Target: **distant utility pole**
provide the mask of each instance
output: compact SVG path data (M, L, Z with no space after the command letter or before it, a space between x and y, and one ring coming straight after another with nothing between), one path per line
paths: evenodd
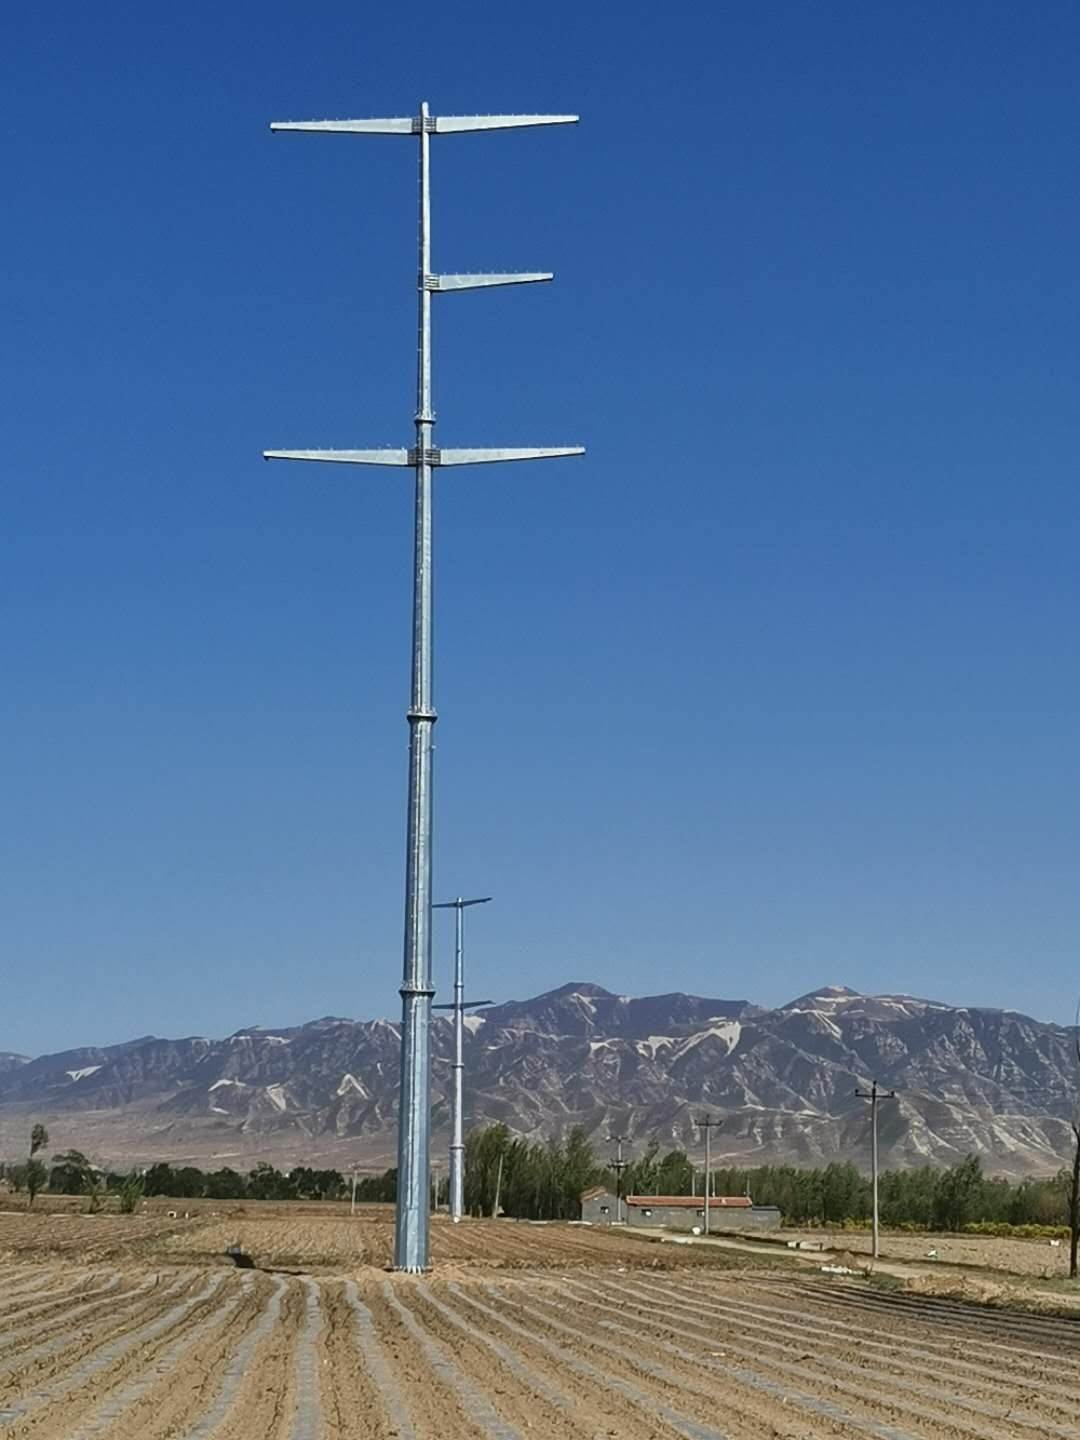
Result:
M617 1149L616 1159L610 1166L616 1171L616 1223L624 1223L623 1207L622 1182L623 1173L630 1163L623 1158L623 1144L629 1141L630 1136L619 1134L607 1136L607 1143L616 1145Z
M296 449L263 451L265 458L406 467L415 470L414 505L412 667L411 697L407 715L410 734L407 827L400 1089L394 1269L418 1274L430 1268L430 1228L427 1195L430 1155L430 1063L432 854L432 772L433 728L437 717L433 701L433 473L440 467L580 455L584 447L449 449L435 446L432 382L432 294L552 280L551 272L463 274L437 274L432 271L430 227L430 143L438 135L577 122L573 115L432 116L425 101L413 117L273 122L271 130L410 137L419 143L418 355L415 446L397 449Z
M492 897L465 899L459 897L452 901L436 904L432 908L450 908L456 910L454 1000L452 1004L435 1006L434 1009L448 1009L454 1011L453 1113L452 1136L449 1155L450 1169L450 1213L453 1223L461 1222L464 1210L463 1071L464 1019L465 1009L486 1006L493 1002L486 1000L466 1001L464 997L464 911L467 907L489 903Z
M356 1204L357 1173L355 1164L351 1169L351 1197L350 1214L355 1216Z
M710 1202L712 1191L711 1164L711 1130L722 1128L723 1120L714 1119L711 1115L706 1115L697 1121L698 1128L705 1131L705 1177L703 1190L704 1194L704 1232L707 1236L710 1232Z
M875 1079L869 1091L856 1088L856 1097L870 1100L871 1108L873 1216L872 1225L872 1255L875 1260L879 1258L879 1153L878 1130L878 1105L881 1100L897 1099L896 1091L881 1092Z

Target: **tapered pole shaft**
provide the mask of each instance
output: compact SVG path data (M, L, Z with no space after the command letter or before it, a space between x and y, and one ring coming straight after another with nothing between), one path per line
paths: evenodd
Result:
M410 731L405 913L400 1107L395 1242L395 1268L413 1273L430 1267L428 1194L430 1141L430 1110L431 924L432 732L436 717L432 697L432 509L430 452L434 419L431 407L431 295L424 282L430 271L430 199L428 105L421 105L419 197L418 351L417 382L412 685L408 719Z
M459 896L456 906L455 919L454 1031L453 1094L453 1136L450 1148L450 1199L451 1217L455 1224L463 1217L464 1178L463 1104L464 1038L464 904Z

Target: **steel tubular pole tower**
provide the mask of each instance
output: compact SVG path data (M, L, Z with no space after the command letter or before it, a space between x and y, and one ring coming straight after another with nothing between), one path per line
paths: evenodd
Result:
M410 449L341 450L333 449L264 451L264 458L410 467L415 471L414 575L411 702L407 714L410 732L402 1018L401 1078L394 1264L399 1271L422 1272L429 1268L429 1219L427 1194L430 1152L430 1097L431 927L432 731L436 719L432 691L432 470L436 467L581 455L585 447L438 449L432 442L431 297L434 292L551 280L551 273L437 275L430 266L430 139L434 135L576 122L578 116L432 116L425 102L416 117L271 123L273 131L415 136L419 142L419 240L416 444Z
M458 1223L464 1215L464 1149L463 1130L464 1014L467 1004L477 1006L491 1003L487 1001L466 1002L464 996L464 908L491 902L491 897L468 899L457 897L454 901L437 904L433 908L451 908L455 910L455 952L454 1001L450 1007L434 1007L439 1009L450 1008L454 1015L454 1047L452 1108L453 1114L450 1150L450 1212L453 1223Z
M895 1091L881 1092L875 1079L869 1091L858 1089L854 1092L857 1098L870 1099L871 1107L872 1154L872 1256L875 1260L879 1258L879 1153L878 1130L878 1105L880 1100L897 1098Z

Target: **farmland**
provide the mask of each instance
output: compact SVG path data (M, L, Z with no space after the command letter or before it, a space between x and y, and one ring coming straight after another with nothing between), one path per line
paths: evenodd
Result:
M754 1440L862 1436L883 1440L1026 1440L1048 1436L1080 1439L1080 1324L1058 1317L985 1310L774 1265L757 1267L729 1252L665 1245L570 1226L480 1222L432 1227L437 1270L425 1280L387 1273L392 1226L389 1211L249 1205L127 1216L0 1212L0 1435L38 1440L264 1440L333 1440L346 1436L499 1440L541 1436ZM236 1268L222 1252L237 1243L251 1259L252 1268Z

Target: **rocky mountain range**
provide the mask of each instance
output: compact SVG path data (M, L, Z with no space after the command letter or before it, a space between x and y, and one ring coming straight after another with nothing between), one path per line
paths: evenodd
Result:
M467 1018L467 1125L499 1119L524 1136L545 1136L579 1123L599 1142L616 1128L639 1146L649 1139L700 1149L694 1118L706 1107L725 1121L713 1141L716 1163L818 1163L841 1157L867 1163L868 1107L853 1091L873 1077L898 1095L880 1108L883 1164L951 1163L975 1149L990 1171L1013 1174L1053 1172L1071 1153L1070 1119L1079 1087L1071 1031L1009 1011L949 1006L903 995L864 996L842 987L825 987L771 1011L744 1001L671 994L632 999L580 981L524 1001L504 1003ZM328 1017L291 1028L246 1027L225 1039L151 1037L32 1058L0 1053L0 1156L20 1156L32 1121L45 1121L55 1149L77 1145L103 1162L120 1164L157 1159L244 1167L257 1161L379 1165L393 1163L400 1028L388 1020L360 1021ZM452 1026L442 1015L433 1024L433 1117L440 1148L448 1125Z

